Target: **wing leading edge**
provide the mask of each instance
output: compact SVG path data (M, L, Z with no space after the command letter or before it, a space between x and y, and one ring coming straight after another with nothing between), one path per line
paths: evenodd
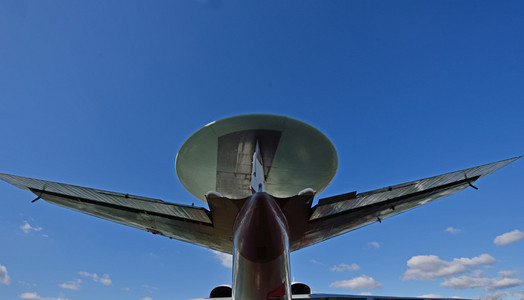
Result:
M41 198L51 203L157 234L231 254L233 222L245 199L208 198L209 210L204 208L170 203L155 199L59 183L0 173L0 179L37 195L37 199ZM319 204L311 208L312 196L294 196L280 203L290 225L290 251L303 248L384 219L465 189L480 178L486 176L519 158L510 159L428 178L362 193L349 193L319 200Z
M438 298L416 297L397 297L383 296L351 295L347 295L325 294L313 294L309 295L293 295L292 298L294 300L304 300L308 299L325 300L452 300L450 299L457 300L464 300L466 299L454 298Z
M453 300L464 300L466 299L454 298L438 298L416 297L396 297L384 296L350 295L324 294L312 294L308 295L292 295L292 300L305 300L309 299L324 300ZM232 298L227 297L223 298L216 298L210 299L206 298L194 299L192 300L231 300Z
M224 234L219 234L213 224L211 214L208 210L204 208L170 203L155 199L65 184L0 173L0 179L27 191L34 193L37 197L34 201L41 198L51 203L105 219L144 230L154 234L158 234L217 250L226 251L231 247L231 243Z

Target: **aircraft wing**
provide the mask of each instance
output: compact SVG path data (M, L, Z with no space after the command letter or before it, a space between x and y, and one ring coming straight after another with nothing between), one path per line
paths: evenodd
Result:
M387 299L396 300L416 300L414 299L421 300L452 300L450 299L457 300L463 300L465 299L453 298L438 298L416 297L398 297L382 296L360 295L347 295L325 294L312 294L310 295L293 295L291 299L298 300L314 299L319 300L389 300Z
M480 178L486 176L519 158L518 157L428 178L357 194L356 192L336 196L319 200L318 205L310 209L310 216L306 223L299 226L291 226L291 249L296 250L345 233L375 222L380 222L387 218L460 191L468 187L477 188L472 184Z
M305 300L309 299L324 300L453 300L464 300L466 299L454 298L438 298L416 297L392 297L388 296L354 295L348 295L326 294L311 294L309 295L292 295L292 300ZM232 298L227 297L223 298L217 298L207 299L209 298L193 299L194 300L231 300Z
M218 234L213 224L210 212L204 208L170 203L155 199L82 187L59 183L0 173L0 179L20 188L31 192L38 196L34 201L41 198L51 203L75 210L98 217L141 229L149 232L184 241L221 251L230 251L233 243L223 234Z

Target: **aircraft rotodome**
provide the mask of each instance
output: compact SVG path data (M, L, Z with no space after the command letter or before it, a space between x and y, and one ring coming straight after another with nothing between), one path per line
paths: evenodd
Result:
M176 172L183 186L194 196L207 204L208 208L176 204L149 198L0 173L0 179L35 194L39 199L85 213L157 234L202 246L233 255L232 286L219 286L211 291L209 298L228 300L353 299L421 299L394 297L311 294L310 288L304 284L291 282L289 253L370 224L471 187L479 179L515 161L518 157L432 177L361 193L352 192L320 199L313 207L314 197L328 186L336 173L338 160L335 148L324 134L306 123L285 116L262 114L250 114L230 117L210 123L195 133L182 145L176 160Z

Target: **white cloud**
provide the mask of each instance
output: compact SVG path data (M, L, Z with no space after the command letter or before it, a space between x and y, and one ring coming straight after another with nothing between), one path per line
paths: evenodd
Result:
M465 276L461 276L459 277L454 277L446 279L442 284L441 282L441 286L448 288L455 289L462 289L480 287L488 286L490 281L489 278L485 277Z
M11 281L7 271L6 267L0 264L0 283L8 285L12 282Z
M325 264L316 260L313 259L309 261L311 262L311 263L319 265L323 265Z
M80 286L80 285L82 281L81 279L77 279L70 281L60 284L60 288L61 287L65 289L75 290L79 290Z
M151 286L146 284L142 285L144 288L154 290L158 290L158 287Z
M518 297L519 300L524 300L524 292L497 292L499 293L488 294L484 296L484 300L500 300L502 296L503 297Z
M417 296L417 298L440 298L443 296L436 294L424 294L426 295Z
M512 277L518 274L519 272L520 271L505 270L501 270L503 271L499 271L499 276L502 277Z
M153 300L153 299L149 297L145 297L140 300Z
M377 242L370 242L369 241L368 246L375 248L380 248L380 244Z
M27 286L28 287L36 287L37 285L37 284L25 282L26 281L19 281L16 283Z
M457 229L452 227L448 227L445 231L450 233L454 235L458 234L462 231L459 229Z
M469 271L473 268L479 265L490 265L495 262L495 258L488 254L483 254L479 256L471 258L456 258L451 261L445 261L434 255L424 255L414 256L407 261L407 265L409 268L405 273L403 279L406 280L427 280L440 277L445 277L457 274L465 273Z
M500 277L510 277L514 276L519 273L519 271L513 270L502 270L498 272Z
M232 255L217 251L213 250L211 250L215 256L215 258L219 259L221 262L222 266L229 268L232 268Z
M39 296L36 292L26 292L20 295L19 294L19 298L23 299L42 300L68 300L67 298L60 296L56 298L54 297L43 297Z
M97 274L93 274L93 280L102 284L108 286L112 284L112 280L110 278L108 274L104 274L100 277L97 276Z
M361 289L376 289L381 287L382 285L375 280L373 278L366 275L361 275L361 276L348 280L334 282L329 285L330 288L345 288L354 290Z
M91 273L83 271L82 271L78 273L79 275L92 278L93 281L96 282L100 283L107 286L112 285L112 281L109 276L108 274L103 274L102 276L98 276L98 274L94 273L91 274Z
M18 296L21 298L24 299L41 299L40 296L39 297L36 293L26 292Z
M513 231L505 233L496 237L493 242L498 246L505 246L513 243L522 239L524 239L524 232L518 231L520 230L513 230Z
M26 234L28 234L32 232L32 231L37 232L42 230L44 228L40 227L34 227L32 226L25 220L23 225L20 226L20 229Z
M364 291L359 294L360 295L366 296L370 296L373 294L370 292Z
M489 286L485 287L486 290L495 290L508 288L518 286L524 285L524 281L520 279L516 278L511 278L505 277L503 278L492 278L490 279L491 281Z
M343 264L336 265L331 268L330 267L330 271L335 272L354 271L356 271L360 269L360 266L356 265L358 264L353 264L349 265L342 263Z
M517 286L524 285L524 281L517 278L503 277L490 278L482 276L481 272L477 272L477 273L471 276L467 275L455 277L448 278L440 285L447 288L456 289L460 289L475 288L480 287L486 290L495 290L513 287Z

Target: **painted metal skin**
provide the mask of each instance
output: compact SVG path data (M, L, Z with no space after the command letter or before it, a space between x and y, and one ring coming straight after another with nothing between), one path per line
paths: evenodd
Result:
M267 114L249 114L230 117L213 122L205 126L190 136L181 147L176 157L176 172L181 183L197 199L206 202L204 195L209 191L216 191L229 199L241 199L252 195L250 186L253 154L258 140L264 167L266 192L276 197L292 197L304 188L311 188L320 193L327 187L334 177L338 166L338 158L335 148L331 142L322 132L310 125L290 117Z
M313 206L314 192L296 193L308 187L321 192L333 179L338 163L335 149L327 137L310 125L288 117L256 114L231 117L208 124L189 138L177 154L176 167L180 181L194 196L208 204L209 209L166 202L156 199L77 186L7 174L0 174L0 179L37 195L35 200L42 199L54 204L157 234L227 253L233 254L233 280L232 295L234 300L349 299L414 299L395 297L315 295L291 296L289 253L376 222L468 188L479 179L515 161L518 157L432 177L361 193L353 192L321 199ZM255 165L263 169L263 174L253 168L255 156L261 160ZM265 187L266 191L253 192L258 186ZM253 176L258 180L255 185L251 180ZM219 193L206 193L213 190Z
M249 198L238 215L235 224L233 263L233 272L232 299L266 300L270 299L287 300L291 299L291 282L289 258L289 249L288 226L286 219L280 208L271 195L264 192L257 192Z

